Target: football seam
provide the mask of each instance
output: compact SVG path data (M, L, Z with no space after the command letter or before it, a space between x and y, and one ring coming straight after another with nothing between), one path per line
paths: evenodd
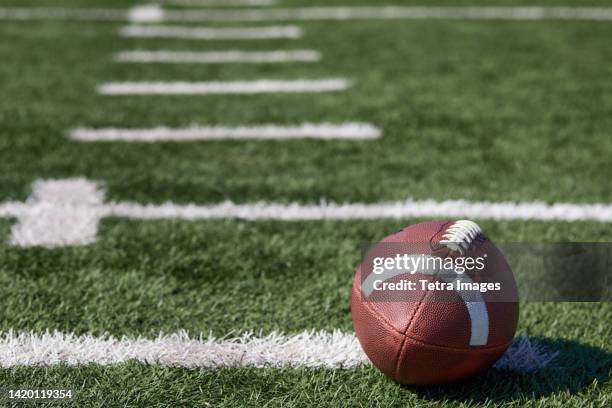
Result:
M415 311L410 318L410 319L403 334L403 338L400 346L398 352L396 359L395 367L394 372L394 378L398 379L399 372L399 368L401 364L404 353L405 348L408 344L407 340L409 339L414 340L408 333L415 319L422 307L423 301L426 297L431 296L429 291L423 294L419 300L419 302ZM429 241L431 250L433 250L433 241L434 237L440 233L441 231L446 229L448 225L452 223L452 221L448 221L441 226L435 234L431 237ZM434 279L437 274L434 274ZM447 255L449 253L447 250Z
M425 292L420 299L417 308L415 312L411 317L406 329L404 332L397 330L389 320L384 316L379 313L373 308L370 307L367 302L362 302L365 308L371 312L380 322L389 327L393 331L399 334L405 336L400 347L399 352L400 353L403 349L406 338L407 337L412 339L412 337L407 334L407 332L418 311L421 307L422 301L429 292ZM451 220L447 220L438 228L437 232L433 234L429 240L430 248L434 251L433 242L433 238L437 235L449 225L455 222ZM359 285L358 295L362 298L361 287L361 270L359 273L359 279L357 282ZM451 251L447 248L445 247L447 254ZM399 231L401 231L405 228L403 228ZM398 357L402 355L398 354Z
M438 345L425 342L421 340L406 336L410 340L427 347L441 350L458 351L467 351L476 353L483 352L487 352L499 349L505 349L509 347L513 343L513 339L503 344L499 344L494 346L481 347L459 348Z
M395 328L389 321L389 320L374 309L365 302L362 301L363 306L379 320L384 326L396 333L404 336L405 338L402 342L402 348L406 338L417 342L421 344L448 350L469 350L473 351L482 350L489 350L504 346L507 347L512 343L512 340L506 343L496 344L485 346L478 346L458 347L452 347L429 343L425 341ZM357 295L361 296L360 291ZM414 318L414 314L411 320Z
M417 314L421 307L423 299L431 292L424 292L420 299L416 309L410 318L410 319L403 334L403 338L396 357L396 361L394 371L394 379L398 377L400 363L404 348L407 342L407 338L408 338L407 334Z

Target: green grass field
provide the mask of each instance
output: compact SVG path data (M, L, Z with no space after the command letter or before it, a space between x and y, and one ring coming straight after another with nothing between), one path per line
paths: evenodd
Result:
M104 187L107 201L197 203L273 201L285 203L376 202L407 199L611 203L612 130L612 23L587 21L466 21L428 20L296 22L305 31L302 39L257 41L208 41L120 38L121 22L16 21L0 20L0 202L27 200L35 179L86 177ZM295 333L311 329L351 331L350 286L362 243L375 241L421 219L295 222L222 220L199 221L103 219L93 245L52 248L21 248L10 243L12 217L0 219L0 331L52 331L153 337L186 329L190 334ZM423 389L399 386L371 366L353 369L251 368L188 369L133 362L111 365L0 368L1 386L73 388L78 406L235 406L584 407L612 406L612 305L608 303L523 303L518 331L560 353L552 366L531 374L494 370L456 385ZM76 142L65 137L75 127L135 127L250 124L353 121L375 123L385 134L380 140L219 141L175 143ZM348 77L353 84L347 91L334 93L194 96L108 96L96 94L98 84L117 81L187 81L314 78ZM113 53L132 49L205 51L224 50L314 49L322 52L323 60L315 63L194 65L190 64L120 64L113 61ZM612 241L611 224L602 222L516 221L482 220L481 226L496 242ZM48 0L43 6L124 8L137 3L117 0ZM548 0L537 5L609 6L610 2ZM0 7L43 7L39 1L0 0ZM316 2L320 5L375 5L365 0ZM314 2L285 0L280 5L310 5ZM507 0L497 5L525 5L529 2ZM490 3L462 1L452 5L480 5ZM218 22L206 26L240 25ZM392 4L420 4L411 0Z

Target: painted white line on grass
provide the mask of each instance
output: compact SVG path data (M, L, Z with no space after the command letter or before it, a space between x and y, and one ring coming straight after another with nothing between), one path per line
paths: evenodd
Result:
M22 246L40 245L45 246L84 245L94 241L99 220L105 217L114 217L145 220L166 219L199 220L230 219L296 221L415 218L463 218L505 220L578 221L612 222L612 204L584 204L529 202L524 203L502 202L472 202L461 200L438 201L430 200L409 200L396 202L335 204L324 202L312 205L295 203L287 204L259 202L247 204L237 204L227 201L222 203L204 205L188 204L182 205L170 203L156 205L125 202L102 203L103 193L94 183L82 178L72 179L39 181L34 184L33 195L23 204L12 202L0 203L0 217L17 217L18 221L11 231L11 243Z
M383 6L381 7L318 7L229 10L167 10L164 17L168 21L249 21L334 20L363 20L440 19L483 20L582 20L608 21L612 19L612 8L564 7L435 7Z
M9 367L20 365L53 365L62 363L72 365L100 364L104 365L117 364L133 360L149 364L189 367L224 367L228 366L279 367L288 365L312 367L349 368L364 364L368 361L357 340L354 336L336 331L331 333L323 332L305 332L291 336L273 333L259 339L249 333L233 339L199 338L190 338L186 332L169 335L161 335L155 339L136 338L95 337L87 335L81 336L56 332L40 334L7 332L0 336L0 366Z
M321 57L321 53L311 50L291 50L261 51L243 51L237 50L221 51L199 52L159 51L152 51L137 50L133 51L123 51L115 55L115 61L119 62L142 63L186 63L209 64L232 63L279 63L302 62L313 62L320 61Z
M8 202L0 203L0 218L15 218L27 213L29 211L29 207L27 204L19 202L10 201Z
M102 141L152 142L163 141L185 141L208 140L241 139L330 139L348 139L359 140L380 138L382 133L380 129L370 124L364 123L346 123L338 125L324 123L320 124L305 123L297 126L286 126L268 125L235 127L217 126L206 127L200 126L194 126L186 128L173 128L161 127L146 129L136 129L104 128L100 129L82 128L75 129L68 134L69 138L85 142Z
M219 6L220 7L233 7L256 6L271 6L276 4L276 0L165 0L162 2L166 4L179 5L190 6L213 7Z
M156 25L152 26L133 25L124 27L120 29L120 35L124 37L145 38L172 38L202 40L248 40L271 39L291 39L300 38L303 34L301 28L289 25L285 26L243 27L219 27L215 28L199 27L169 26Z
M193 220L232 218L250 220L279 220L283 221L318 220L388 219L425 217L430 218L463 218L503 220L581 221L612 222L612 204L577 204L559 203L550 205L542 202L514 203L472 202L461 200L438 201L430 200L405 200L407 201L370 204L360 203L341 204L331 203L324 203L313 205L295 204L282 204L261 202L250 204L237 204L230 202L207 205L180 205L169 203L161 205L144 205L132 203L115 203L105 206L106 216L143 219L160 219L167 218Z
M101 9L57 8L0 8L0 20L21 20L25 21L34 20L54 20L77 21L124 21L129 20L129 13L124 9Z
M156 23L164 21L164 11L160 6L156 5L141 5L139 6L135 6L128 10L128 20L135 23Z
M157 22L239 21L320 20L411 20L415 19L478 20L567 20L612 21L612 8L607 7L438 7L385 6L381 7L325 7L225 10L163 10L155 11L151 5L145 13L142 8L138 13L126 9L44 8L0 8L0 20L32 20L36 19L49 20L126 21Z
M274 332L264 337L257 337L249 333L236 338L222 339L211 337L191 337L184 331L169 335L161 335L153 339L138 337L123 337L64 334L60 332L33 333L8 331L0 334L0 366L4 368L19 366L49 366L63 364L72 366L94 364L111 365L134 361L150 364L191 368L242 367L321 367L339 369L350 369L371 364L354 335L340 332L308 331L293 335L286 335ZM516 341L496 365L500 368L523 372L529 372L550 365L556 355L537 343L531 342L524 336Z
M72 245L85 245L95 241L100 214L97 208L104 202L104 193L98 189L96 184L83 179L69 179L65 180L41 181L34 183L32 196L26 201L27 209L13 205L12 209L18 221L11 229L11 243L20 246L41 246L50 247ZM11 205L4 209L11 211Z
M314 93L340 91L346 90L350 84L348 80L340 78L328 78L330 79L309 80L305 79L293 80L277 80L265 79L249 81L234 81L224 82L220 81L202 82L120 82L104 84L98 87L98 93L106 95L195 95L218 94L249 94L272 93Z

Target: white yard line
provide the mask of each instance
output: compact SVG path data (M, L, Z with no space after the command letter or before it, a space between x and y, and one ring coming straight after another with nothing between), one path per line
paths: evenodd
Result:
M542 202L515 203L511 202L472 202L461 200L438 201L430 200L405 200L407 201L366 204L362 203L339 204L333 203L324 203L312 205L298 204L282 204L262 202L247 204L237 204L230 202L207 205L179 205L170 203L159 205L146 205L131 203L118 203L108 204L104 208L109 216L144 219L172 218L192 220L233 218L251 220L276 220L287 221L310 220L335 220L413 218L419 217L438 218L513 220L572 221L589 221L612 222L612 204L579 204L559 203L550 205Z
M548 7L421 7L399 6L383 6L379 7L316 7L232 10L171 10L165 12L165 20L170 21L258 21L353 20L379 19L384 20L441 19L482 20L594 20L608 21L612 19L612 8Z
M305 123L297 126L288 126L268 125L235 127L219 126L206 127L202 126L194 126L186 128L174 128L160 127L147 129L105 128L100 129L80 128L71 131L67 136L72 139L87 142L98 141L116 141L139 142L215 140L234 139L326 139L354 139L359 140L380 138L382 134L381 130L370 124L364 123L346 123L338 125L324 123L320 124Z
M412 20L416 19L475 20L565 20L612 21L612 8L607 7L438 7L383 6L379 7L319 7L229 10L164 10L156 6L141 6L140 8L128 10L123 9L47 8L0 8L0 20L27 20L38 19L122 21L144 22L253 21L269 21L344 20Z
M98 87L98 93L106 95L196 95L219 94L250 94L273 93L314 93L340 91L346 90L350 84L348 80L340 78L327 78L329 79L309 80L305 79L291 80L279 80L265 79L249 81L234 81L224 82L220 81L204 82L118 82L104 84Z
M472 202L461 200L438 201L432 200L412 200L377 203L353 203L287 204L260 202L243 204L228 202L206 205L169 203L158 205L123 202L103 203L103 192L92 182L82 178L72 179L39 181L34 184L32 196L23 204L14 202L0 203L0 217L16 217L18 221L11 231L11 243L21 246L47 246L84 245L92 242L95 238L98 222L105 217L113 217L144 220L159 219L203 220L226 219L297 221L414 218L429 218L517 220L612 222L612 204L576 204L564 203L548 204L541 202Z
M122 27L119 32L121 36L125 37L144 38L171 38L201 40L249 40L272 39L291 39L300 38L303 34L301 28L289 25L285 26L241 27L220 27L214 28L152 25L154 26L135 25Z
M273 6L278 2L275 0L164 0L163 3L166 4L188 6L213 7L234 7L257 6Z
M140 361L144 363L188 367L219 367L228 366L279 367L287 365L312 367L351 368L368 362L357 340L354 336L336 331L331 333L323 332L305 332L291 336L273 333L261 338L248 334L233 339L191 338L183 332L151 339L144 338L79 336L57 332L40 334L7 332L0 335L0 366L9 367L20 365L52 365L64 363L70 365L100 364L104 365L117 364L132 360Z
M76 21L128 21L129 12L124 9L113 9L59 8L40 8L33 7L29 8L0 8L0 20L21 20L25 21L36 20L53 20Z
M244 51L236 50L201 52L159 51L152 51L136 50L134 51L124 51L120 52L115 55L115 61L119 62L140 63L185 63L208 64L235 63L251 64L264 63L316 62L321 60L321 53L311 50L286 50L264 51Z
M0 334L0 367L6 368L18 366L49 366L63 364L72 366L94 364L111 365L134 361L151 364L192 368L239 367L320 367L340 369L349 369L371 364L354 335L340 332L308 331L292 335L273 333L261 338L249 333L236 338L222 339L211 337L191 337L185 332L168 335L161 335L156 338L100 336L66 334L59 332L38 333L9 331ZM524 336L517 339L496 364L498 368L527 372L545 367L553 361L557 354Z

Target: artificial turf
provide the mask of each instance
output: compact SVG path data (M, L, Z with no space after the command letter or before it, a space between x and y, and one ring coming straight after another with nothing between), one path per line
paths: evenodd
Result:
M52 330L153 336L184 329L194 333L212 333L218 336L231 332L297 332L308 329L351 330L349 307L351 282L361 255L361 243L376 241L401 226L419 221L283 222L212 221L208 222L108 220L102 223L98 241L91 246L53 249L0 247L0 297L3 301L0 330ZM500 241L529 241L535 235L558 241L566 237L570 228L576 241L592 239L599 228L599 240L609 240L610 233L599 224L587 223L557 224L526 222L504 223L488 222L481 225ZM612 310L605 303L597 315L604 323ZM536 316L539 321L547 321L546 316Z
M106 220L102 225L97 244L82 248L42 249L19 249L1 246L0 295L3 299L0 329L39 332L49 329L67 332L155 337L159 332L170 333L184 328L194 335L201 333L219 335L249 331L264 334L277 330L288 334L313 329L351 331L349 289L355 265L360 261L359 240L374 240L404 224L419 220L297 223L224 221L207 222ZM519 331L560 354L552 368L532 374L520 374L497 370L455 386L423 389L398 386L371 367L350 370L225 368L216 370L171 368L133 363L104 367L94 365L86 367L15 368L0 370L2 384L20 384L35 387L58 385L76 390L76 402L96 406L122 405L139 406L189 405L236 406L390 406L419 404L425 406L474 406L483 402L497 406L604 406L610 395L609 374L612 357L609 303L526 303L522 304ZM553 241L566 238L609 240L609 229L596 223L488 222L482 226L503 240L523 240L536 236Z
M608 23L564 21L397 21L304 22L305 37L297 40L204 42L200 41L124 39L118 36L119 23L29 21L1 23L0 68L2 135L0 148L11 155L0 162L0 199L25 199L33 179L80 175L106 183L110 199L149 202L217 202L228 198L240 202L259 200L315 202L320 200L372 202L410 197L444 199L609 202L612 197L607 185L612 147L608 130L612 126L610 82L612 52L607 45L612 28ZM371 122L385 131L381 141L229 141L143 144L85 143L67 140L65 134L74 127L132 127L208 125L242 125L266 123L339 122ZM286 78L347 77L353 84L348 91L318 94L183 96L106 96L96 94L96 86L109 81L254 79L261 78ZM323 55L321 63L243 65L119 64L112 60L113 52L131 49L175 49L208 50L231 48L244 50L302 48L319 50Z
M0 21L0 201L27 199L33 180L83 176L99 182L107 191L107 199L145 203L234 201L367 202L412 198L566 202L611 202L612 112L612 51L609 46L612 25L605 22L547 21L424 21L299 22L306 35L298 40L204 42L200 41L125 39L117 35L121 23L37 21ZM351 278L360 256L360 247L417 220L294 222L103 220L94 245L53 249L13 247L7 242L13 220L3 218L0 222L0 330L34 331L55 330L79 333L152 336L183 330L220 336L247 331L294 333L309 329L352 331L349 304ZM518 330L561 353L553 366L531 375L494 370L455 386L421 389L398 386L371 367L349 370L290 368L184 369L132 363L103 367L18 367L0 370L1 385L58 386L74 388L80 406L466 406L605 407L612 402L612 306L608 303L523 303ZM370 141L230 141L142 144L74 142L64 136L74 127L133 127L369 121L384 131L383 139ZM353 81L349 91L326 94L232 96L97 96L96 85L111 81L260 79L345 77ZM117 64L111 59L114 52L133 49L225 50L314 49L324 54L321 63L242 65ZM499 242L611 241L610 224L591 222L478 221L491 238ZM49 1L46 6L128 7L127 1ZM607 5L604 1L576 2L549 0L540 5ZM40 6L39 1L4 1L0 6ZM367 4L371 1L337 1L324 4ZM498 1L498 5L529 4L525 1ZM288 5L313 5L310 1L286 1ZM463 1L454 4L486 4Z

